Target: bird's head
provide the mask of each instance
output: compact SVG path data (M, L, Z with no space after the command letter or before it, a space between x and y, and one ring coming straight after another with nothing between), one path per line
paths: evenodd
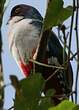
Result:
M43 19L41 15L36 8L33 7L28 5L23 4L19 4L19 5L14 6L11 11L10 20L9 21L14 17L18 16L21 17L19 16L29 19L37 19L42 21Z

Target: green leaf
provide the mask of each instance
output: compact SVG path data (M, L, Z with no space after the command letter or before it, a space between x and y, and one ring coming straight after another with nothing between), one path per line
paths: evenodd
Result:
M21 109L25 110L27 109L28 110L34 110L32 109L37 110L39 109L36 109L40 107L38 107L39 105L39 101L41 96L41 92L44 82L44 80L40 73L35 73L37 74L32 75L29 77L20 81L20 87L21 85L20 90L19 94L20 92L20 94L17 95L16 93L16 95L14 104L15 110L23 110Z
M64 21L69 17L72 15L72 8L73 7L69 6L65 8L64 8L60 11L59 18L60 22L59 23Z
M49 106L50 107L54 105L49 102L51 102L51 98L49 97L44 97L41 101L40 105L39 106L39 110L48 110Z
M56 26L61 23L65 21L63 20L65 20L69 17L71 16L72 12L72 7L71 6L64 8L63 7L63 3L64 5L63 0L51 0L51 1L48 6L46 14L44 21L44 30L46 30L54 26Z
M40 73L35 73L37 74L32 75L29 77L21 81L20 84L23 91L24 94L25 92L24 96L25 94L28 98L29 97L33 98L35 96L40 96L40 94L44 81L44 80ZM31 97L31 96L32 96L33 97Z
M79 105L77 105L67 100L65 100L63 101L55 107L52 107L47 110L79 110Z
M46 96L51 96L49 97L54 96L55 92L55 90L54 89L50 89L46 92Z

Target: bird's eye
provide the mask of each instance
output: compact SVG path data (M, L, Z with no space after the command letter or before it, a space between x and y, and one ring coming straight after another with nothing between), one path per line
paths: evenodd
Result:
M16 15L18 13L20 13L21 9L22 8L17 8L15 11Z

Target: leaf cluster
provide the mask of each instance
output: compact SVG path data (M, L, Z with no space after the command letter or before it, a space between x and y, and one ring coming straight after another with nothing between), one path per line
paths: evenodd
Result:
M42 96L42 90L44 86L45 81L44 80L40 73L35 73L37 74L32 75L27 78L24 79L17 83L20 83L17 85L20 85L20 87L18 90L16 87L16 94L14 104L14 109L17 110L23 110L21 109L26 110L45 110L43 109L48 110L48 108L52 106L51 102L51 98L48 96L52 94L50 93L51 92L47 93L46 97L44 96Z

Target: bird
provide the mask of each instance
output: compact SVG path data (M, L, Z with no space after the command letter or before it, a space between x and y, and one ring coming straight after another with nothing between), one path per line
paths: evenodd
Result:
M33 66L32 62L29 61L29 59L34 59L34 57L36 53L37 48L40 41L40 37L43 25L43 18L37 9L29 5L24 4L21 4L14 6L11 11L10 18L8 21L8 30L9 48L11 53L20 69L23 74L27 77L30 75L33 68ZM68 67L66 70L61 70L61 69L52 77L46 82L44 90L44 92L45 94L47 90L54 88L56 91L54 98L53 96L52 99L53 99L55 104L57 104L62 100L64 93L65 95L65 96L69 97L69 95L72 91L73 79L73 72L72 67L70 61ZM46 48L45 61L46 64L56 66L61 66L63 63L63 48L60 43L55 33L51 30L48 39ZM55 72L56 68L54 68L54 69L42 66L40 70L39 68L39 72L41 73L45 80L49 78L51 74L52 74ZM65 51L65 62L67 59L67 55Z

